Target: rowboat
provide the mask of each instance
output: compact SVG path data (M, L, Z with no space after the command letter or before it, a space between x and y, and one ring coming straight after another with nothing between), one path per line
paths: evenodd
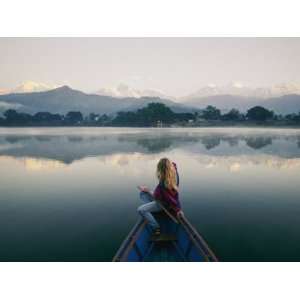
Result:
M176 218L165 210L154 214L156 219L159 223L161 228L161 234L158 236L153 235L152 230L145 219L140 218L132 229L127 237L123 242L113 259L114 262L155 262L160 261L165 262L169 261L190 262L214 262L218 260L205 241L185 217Z

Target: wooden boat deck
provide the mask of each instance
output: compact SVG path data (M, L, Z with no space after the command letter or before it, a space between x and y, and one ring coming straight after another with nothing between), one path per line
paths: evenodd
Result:
M155 217L160 224L161 232L161 236L154 236L152 230L144 219L139 220L122 244L114 258L113 261L124 261L165 262L206 261L217 261L217 259L204 240L188 221L185 217L175 220L169 216L170 215L163 211L155 214Z

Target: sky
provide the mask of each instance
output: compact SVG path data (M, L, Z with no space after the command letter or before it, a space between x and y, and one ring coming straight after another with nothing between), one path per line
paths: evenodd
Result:
M67 85L86 92L94 92L102 88L114 87L121 83L137 89L152 89L160 91L167 95L178 97L187 95L208 84L225 85L235 82L251 86L258 87L293 82L300 82L300 38L0 38L0 89L12 89L24 82L30 80L51 85Z

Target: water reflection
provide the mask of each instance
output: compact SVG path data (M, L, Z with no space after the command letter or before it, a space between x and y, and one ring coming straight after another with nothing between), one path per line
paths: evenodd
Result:
M0 234L6 246L0 249L0 260L86 260L109 261L125 236L136 221L136 208L139 203L136 186L140 184L155 185L155 166L160 156L169 156L178 163L181 179L180 193L186 215L205 237L220 259L229 261L270 260L300 260L300 204L299 200L300 186L299 176L300 166L300 130L216 129L112 129L107 128L87 129L78 128L10 129L0 129ZM278 244L290 246L280 248Z
M228 144L232 147L238 146L239 140L238 138L234 137L228 137L227 140Z
M64 168L66 166L61 162L59 161L44 159L26 158L22 161L24 162L24 166L27 170L32 171L46 171L54 169Z
M59 161L65 164L70 164L75 161L90 157L117 154L124 154L139 153L143 154L160 153L168 151L180 150L190 154L230 157L244 155L252 156L266 154L281 158L295 158L300 157L300 136L297 131L290 134L284 134L269 132L260 133L255 131L245 134L242 130L234 133L230 132L211 132L207 133L202 130L190 132L174 131L142 131L144 132L135 131L131 133L126 132L122 133L112 131L109 135L102 133L106 129L101 129L92 135L88 133L65 135L61 134L65 129L56 129L60 134L48 134L42 130L37 134L28 134L22 135L10 133L0 133L0 156L8 156L18 158L22 158L26 157L38 159L46 159Z
M272 137L248 137L250 138L246 138L246 142L248 146L254 149L260 149L272 144Z
M201 142L205 147L208 150L212 149L220 145L221 139L220 137L207 136L203 136L205 137L202 137Z

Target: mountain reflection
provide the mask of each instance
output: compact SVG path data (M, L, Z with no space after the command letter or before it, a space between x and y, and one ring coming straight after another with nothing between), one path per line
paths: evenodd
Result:
M251 138L246 138L246 142L248 146L254 149L260 149L267 146L272 144L272 137L249 137Z
M119 141L123 143L136 143L137 146L141 146L142 153L159 153L168 150L176 148L180 148L181 146L193 143L196 143L200 141L199 137L188 136L188 134L174 135L169 134L165 135L152 135L150 134L145 136L138 134L133 135L127 134L129 135L123 135L118 138Z
M73 143L76 142L74 143L82 142L83 141L83 137L79 136L69 136L71 137L67 137L68 141Z
M232 147L238 146L239 140L237 137L228 137L227 140L228 144Z
M204 137L201 139L201 143L205 146L205 148L208 150L212 149L220 145L221 139L222 138L210 136L206 136L208 137Z
M269 155L278 157L282 159L286 158L290 159L300 157L300 135L293 133L287 135L288 129L284 134L278 133L244 132L243 129L234 133L230 129L219 132L210 132L203 129L198 131L190 131L189 129L178 131L166 130L168 131L138 130L125 132L111 131L110 135L102 128L94 134L86 133L87 132L73 134L65 133L63 128L58 128L53 134L44 134L42 129L38 134L24 134L0 133L0 156L7 156L17 158L44 159L54 160L66 164L89 157L97 157L115 155L129 155L137 153L146 155L163 153L167 151L182 151L188 155L219 157L238 157L242 155L250 156L265 155ZM232 170L237 170L239 165L235 165Z
M27 141L31 139L33 137L27 136L6 136L5 139L8 143L13 144L24 141Z
M172 145L172 140L170 139L165 139L159 138L161 139L139 139L136 141L138 145L140 145L144 148L148 150L150 152L156 153L157 152L161 152L171 147Z

